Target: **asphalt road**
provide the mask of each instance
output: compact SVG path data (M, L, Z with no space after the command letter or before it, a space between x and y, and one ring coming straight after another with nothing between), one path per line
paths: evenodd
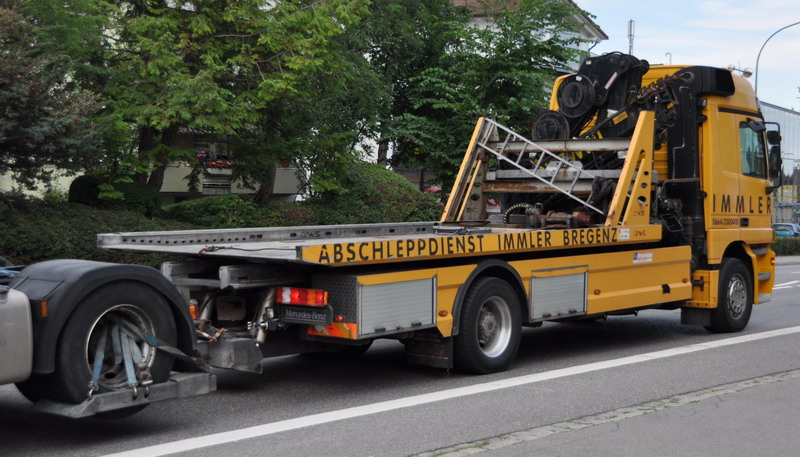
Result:
M794 455L800 444L797 426L800 421L800 328L800 265L779 265L773 301L756 307L746 331L731 335L713 335L700 328L681 326L678 311L649 311L587 324L547 324L538 329L525 329L518 359L509 372L484 376L472 376L404 364L402 346L390 340L376 345L357 361L343 361L296 356L268 360L261 376L226 372L219 373L218 391L206 396L152 405L133 417L119 420L68 420L31 411L26 400L12 387L0 387L0 440L4 455L103 455L130 451L131 456L168 451L183 455L344 456L470 455L479 452L491 456L560 455L570 456L603 455Z

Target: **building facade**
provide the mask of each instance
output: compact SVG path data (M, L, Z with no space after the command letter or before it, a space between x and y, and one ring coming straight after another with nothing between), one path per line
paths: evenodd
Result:
M781 137L781 147L783 162L784 180L783 185L774 195L773 222L789 222L800 223L800 112L764 102L760 102L761 110L766 122L775 122L780 125Z

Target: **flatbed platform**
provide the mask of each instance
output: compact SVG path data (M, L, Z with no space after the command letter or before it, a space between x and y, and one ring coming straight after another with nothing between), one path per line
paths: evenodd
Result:
M192 256L246 259L264 261L279 261L336 266L500 254L564 248L590 247L653 242L661 239L661 225L656 225L551 229L527 229L492 226L442 225L432 222L417 223L377 224L318 226L180 231L111 233L98 235L98 247L111 250L147 252Z

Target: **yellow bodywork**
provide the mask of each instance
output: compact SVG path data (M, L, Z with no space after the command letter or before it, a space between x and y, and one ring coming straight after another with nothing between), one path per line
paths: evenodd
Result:
M581 248L654 242L661 240L661 225L632 225L631 226L599 227L551 230L507 229L501 228L493 229L491 233L470 235L421 235L414 237L408 236L396 239L386 238L353 242L311 244L301 248L302 261L311 263L339 266L455 258L483 255L494 255L563 249L568 248Z
M770 184L767 178L748 176L744 173L741 155L742 147L739 126L752 120L763 121L752 87L746 79L733 74L735 93L731 96L703 95L704 106L700 114L706 118L699 128L700 169L701 189L705 193L704 208L707 248L707 260L710 265L719 265L727 253L737 246L746 252L753 275L755 304L770 295L774 279L774 268L770 263L775 256L768 246L774 241L774 233L771 227L772 195L765 191ZM709 269L693 273L696 279L703 278L706 282L702 291L696 286L695 297L687 306L694 307L716 307L718 275ZM688 67L684 65L658 65L652 66L642 79L643 87L663 78L671 76ZM659 176L668 176L667 147L653 151L650 167ZM641 124L637 124L637 131L633 136L633 141L648 141L651 132L639 131ZM631 179L628 163L631 147L623 172L626 179ZM621 215L611 213L608 217L607 224L616 222ZM557 98L552 96L549 109L558 110ZM564 76L557 79L552 93L556 94ZM766 253L756 255L751 248L767 249ZM759 273L768 273L769 279L759 279ZM610 208L621 208L616 198Z
M476 147L477 140L482 128L482 122L484 118L480 117L476 125L469 143L455 182L456 184L453 190L450 194L441 218L441 222L452 220L477 220L476 216L468 213L470 201L468 197L473 193L470 190L481 175L486 173L487 164L485 155L480 149ZM485 204L485 200L481 203Z
M521 280L526 296L526 307L531 308L531 278L536 277L549 277L582 273L586 273L586 307L580 314L602 314L664 303L691 299L692 295L689 266L689 247L676 247L625 251L621 252L535 259L508 262ZM396 283L421 279L436 278L436 327L443 337L451 336L453 327L453 313L458 293L477 266L477 264L362 275L357 277L358 284L365 286ZM353 323L345 324L334 323L326 329L310 330L309 333L324 336L336 336L351 339L356 337Z
M601 315L666 304L695 308L711 309L717 306L720 283L719 263L732 256L746 261L751 270L755 304L768 299L774 282L774 254L768 247L775 237L771 228L772 197L765 191L770 184L767 177L746 172L742 165L744 129L751 120L762 120L750 83L734 75L735 94L729 97L702 95L698 141L700 160L700 195L704 204L705 260L694 272L691 246L657 247L663 236L661 224L652 222L653 186L670 177L666 144L655 145L655 112L642 110L639 116L604 223L595 227L572 229L519 229L500 226L472 234L446 235L429 234L391 238L364 239L354 242L314 241L300 248L300 257L306 262L337 267L395 263L400 269L406 261L440 261L433 267L357 275L358 284L365 286L408 282L431 278L435 286L435 311L433 324L444 338L452 335L457 302L482 260L502 258L518 277L530 322L575 315ZM479 188L487 169L486 155L477 144L484 135L479 119L455 184L444 211L442 222L474 221L484 202ZM539 287L565 291L577 299L556 315L537 313L536 293ZM355 323L338 323L309 333L356 339ZM655 66L643 77L643 86L674 74L685 66ZM550 108L557 109L554 95ZM462 258L460 266L452 260Z
M605 222L606 226L617 226L623 216L620 211L625 207L625 213L622 221L623 225L645 224L649 222L651 188L653 159L654 115L653 111L642 111L633 135L633 139L627 153L619 182L628 183L636 176L631 190L622 185L617 186L609 208L609 213Z

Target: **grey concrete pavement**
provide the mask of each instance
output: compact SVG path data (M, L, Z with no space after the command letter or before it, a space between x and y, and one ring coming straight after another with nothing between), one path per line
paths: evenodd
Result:
M417 457L463 457L480 454L493 457L614 455L619 456L661 456L666 455L689 456L697 455L742 456L769 455L782 456L795 455L800 445L800 437L797 433L797 425L800 420L800 404L796 397L800 384L800 370L793 370L711 388L559 423L534 428L422 454Z

